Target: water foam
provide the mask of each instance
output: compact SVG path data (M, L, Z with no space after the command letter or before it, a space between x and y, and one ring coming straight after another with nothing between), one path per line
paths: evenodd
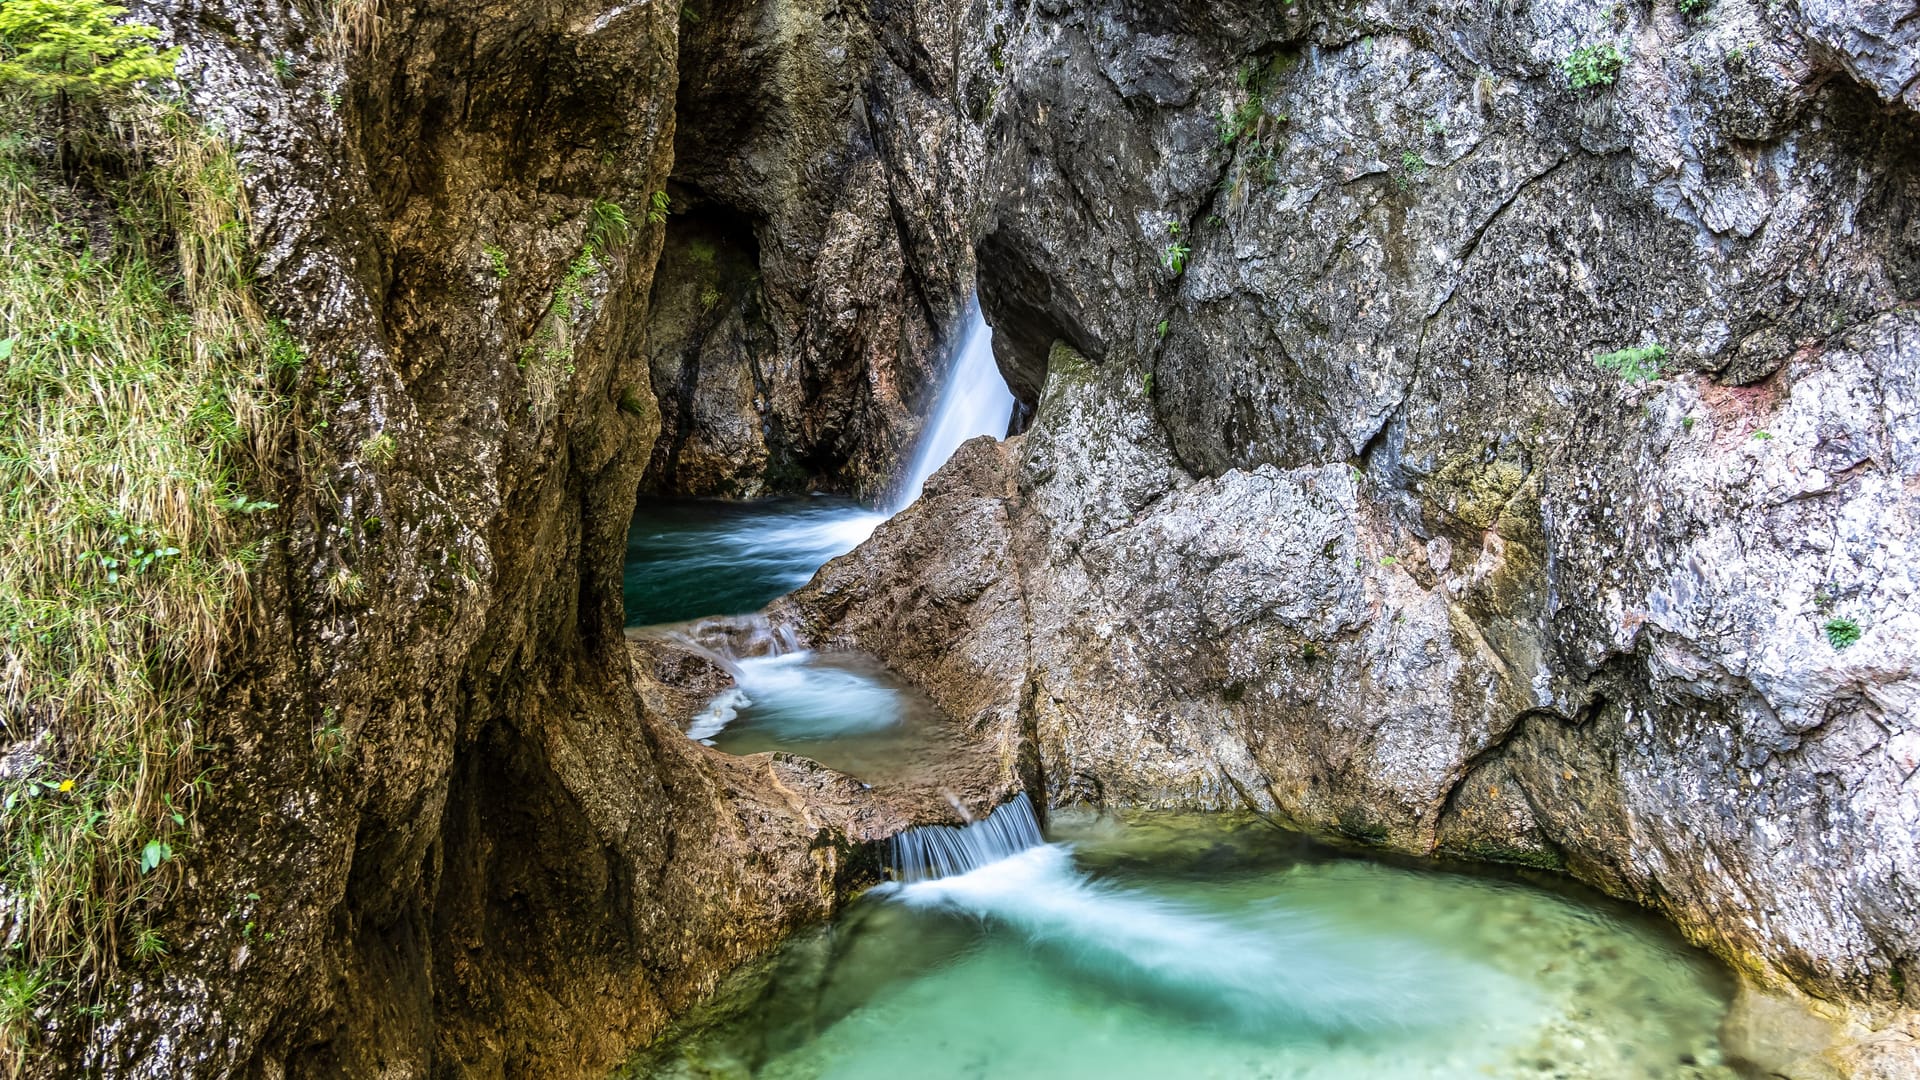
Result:
M1070 845L1045 843L1024 794L965 828L927 827L907 831L893 840L892 864L899 884L882 887L883 894L908 907L968 917L1017 932L1034 948L1068 967L1079 977L1125 997L1201 1020L1253 1031L1300 1027L1369 1031L1439 1022L1451 1013L1435 987L1460 988L1461 968L1398 942L1362 941L1332 931L1320 920L1277 904L1227 915L1152 894L1097 881L1075 865Z
M919 497L927 479L938 470L964 441L981 435L1004 436L1009 426L1015 401L999 370L992 351L992 333L976 301L970 303L960 349L954 359L934 411L922 435L911 468L902 487L899 505L903 507Z

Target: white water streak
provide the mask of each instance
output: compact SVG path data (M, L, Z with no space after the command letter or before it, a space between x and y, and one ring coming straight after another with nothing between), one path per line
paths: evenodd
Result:
M911 469L902 488L899 504L902 508L918 497L927 479L945 463L963 442L983 434L1003 438L1011 420L1015 402L996 364L992 349L992 334L976 301L970 303L960 349L952 362L934 412L923 432Z

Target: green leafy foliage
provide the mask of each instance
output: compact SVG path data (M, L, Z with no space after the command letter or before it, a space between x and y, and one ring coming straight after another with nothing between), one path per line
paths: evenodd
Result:
M1620 48L1609 42L1578 47L1562 61L1561 66L1573 89L1578 90L1613 85L1626 62L1626 57Z
M651 224L664 224L670 214L670 199L666 191L655 191L650 195L647 221Z
M596 199L591 206L591 222L589 232L589 245L594 251L601 252L609 251L626 243L631 233L629 221L625 212L619 204L606 200Z
M1656 344L1648 346L1629 348L1598 355L1593 359L1597 368L1613 372L1629 383L1644 383L1661 377L1663 363L1670 355L1669 350L1663 346Z
M179 49L158 50L155 45L161 33L153 26L120 21L128 9L94 0L6 0L0 7L0 85L16 85L39 97L94 98L125 91L172 77Z
M1835 617L1826 621L1822 628L1831 647L1837 650L1843 650L1857 643L1862 638L1863 630L1857 621L1847 618Z
M1183 272L1191 251L1190 247L1186 244L1176 241L1167 245L1163 251L1163 263L1169 271L1177 276Z

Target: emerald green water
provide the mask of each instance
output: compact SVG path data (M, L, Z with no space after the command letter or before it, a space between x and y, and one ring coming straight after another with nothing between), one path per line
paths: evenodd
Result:
M802 936L730 985L632 1068L632 1075L677 1078L1170 1078L1660 1078L1732 1078L1716 1039L1731 987L1715 964L1636 912L1511 881L1408 869L1329 855L1254 821L1152 816L1123 826L1109 819L1056 819L1049 843L957 877L873 891L833 925Z

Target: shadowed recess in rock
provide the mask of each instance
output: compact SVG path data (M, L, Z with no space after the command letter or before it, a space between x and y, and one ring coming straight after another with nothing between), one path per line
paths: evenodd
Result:
M1444 874L1415 873L1302 849L1261 825L1189 818L1143 818L1132 825L1068 817L1048 844L1034 844L956 875L884 886L834 927L797 941L766 966L741 978L674 1041L637 1064L639 1075L797 1077L1165 1077L1422 1078L1499 1076L1732 1078L1716 1038L1727 989L1710 963L1650 924L1523 885Z

